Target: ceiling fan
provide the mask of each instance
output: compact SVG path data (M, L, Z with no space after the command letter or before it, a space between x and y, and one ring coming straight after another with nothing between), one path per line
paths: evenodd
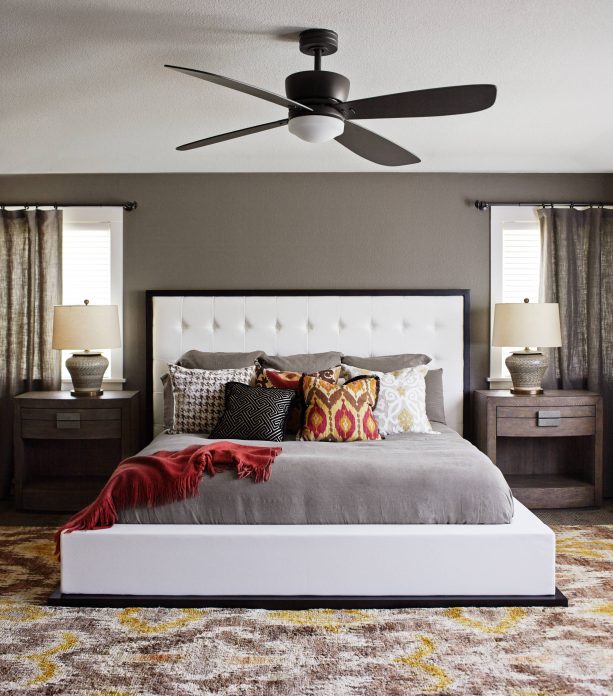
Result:
M342 74L321 70L321 58L335 53L338 48L338 34L328 29L308 29L299 34L300 52L314 56L314 70L290 74L285 81L286 97L226 77L203 71L171 65L165 67L272 102L289 109L287 118L202 139L179 146L177 150L189 150L287 125L290 133L308 142L317 143L335 140L356 154L375 163L388 166L400 166L421 162L417 156L383 137L355 123L354 120L368 119L440 116L476 112L492 107L496 98L496 85L476 84L412 91L348 101L350 81Z

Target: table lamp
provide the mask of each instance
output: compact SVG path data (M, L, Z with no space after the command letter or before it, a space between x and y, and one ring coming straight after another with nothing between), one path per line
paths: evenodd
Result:
M528 298L522 303L503 303L495 305L493 336L492 345L499 347L524 345L522 346L556 347L562 346L558 303L529 303ZM505 363L510 373L513 385L512 394L532 395L544 393L541 384L549 363L547 355L538 350L527 347L523 350L513 352L506 358Z
M54 307L52 348L57 349L80 350L66 360L66 366L71 376L74 389L70 392L73 396L86 397L102 396L102 380L109 363L106 357L96 350L110 348L117 348L121 346L118 311L117 305L90 305L89 300L85 300L83 305L63 305Z

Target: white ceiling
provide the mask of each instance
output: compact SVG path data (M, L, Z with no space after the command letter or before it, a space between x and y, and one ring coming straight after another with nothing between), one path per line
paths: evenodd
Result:
M613 0L3 0L0 33L0 173L105 172L402 171L612 172L613 168ZM493 82L499 88L497 104L478 114L436 118L375 120L360 122L422 157L421 165L389 169L363 160L334 142L314 146L298 140L283 128L192 151L175 152L177 144L285 117L284 108L162 68L164 62L215 72L283 94L286 74L312 68L312 59L298 52L297 31L311 27L331 28L339 32L339 52L323 61L323 67L350 78L352 99L400 91L467 83Z

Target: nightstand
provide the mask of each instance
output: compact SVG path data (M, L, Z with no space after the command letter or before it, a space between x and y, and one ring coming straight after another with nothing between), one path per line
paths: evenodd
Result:
M500 468L516 498L530 508L564 508L600 505L602 498L602 397L596 393L576 390L553 390L537 396L519 396L503 390L478 390L474 394L476 444Z
M45 392L28 392L15 397L14 445L15 461L15 496L17 509L74 512L92 502L119 462L137 451L139 446L138 413L139 394L135 391L108 391L98 398L72 397L68 391L49 391Z

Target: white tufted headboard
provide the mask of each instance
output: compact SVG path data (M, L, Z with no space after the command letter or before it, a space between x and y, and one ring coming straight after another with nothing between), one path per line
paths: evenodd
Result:
M228 292L186 291L147 291L147 414L149 435L159 433L163 428L163 393L160 378L167 370L167 363L176 361L187 350L246 352L260 349L271 354L311 353L335 350L346 354L372 356L401 353L425 353L432 357L431 368L442 367L447 424L461 433L466 420L469 382L469 290L392 291L238 291Z

